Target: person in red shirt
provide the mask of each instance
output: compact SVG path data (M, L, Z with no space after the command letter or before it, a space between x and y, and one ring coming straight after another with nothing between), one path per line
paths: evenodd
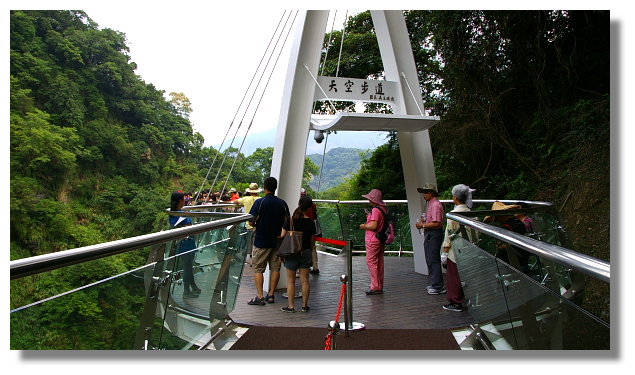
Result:
M230 200L233 201L240 198L240 196L235 188L231 188L230 191Z

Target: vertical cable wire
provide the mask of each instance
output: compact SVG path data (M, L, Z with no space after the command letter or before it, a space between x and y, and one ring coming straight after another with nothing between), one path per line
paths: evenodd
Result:
M283 27L267 60L267 62L259 78L255 88L252 93L244 113L237 128L233 138L225 153L214 180L210 186L212 188L217 182L221 171L227 157L227 150L229 150L233 144L247 114L248 110L251 105L261 83L267 69L275 52L275 50L281 38L285 28L291 16L291 11L289 13ZM221 192L224 190L222 188Z
M255 70L247 89L244 94L224 137L218 149L219 153L222 148L229 133L238 115L248 93L263 62L275 37L286 14L286 9L278 22L278 23L261 59L256 70ZM216 162L217 156L218 158L218 153L216 153L212 162L208 170L203 182L196 195L195 200L198 200L199 195L208 179L210 173L212 169Z
M316 199L320 198L319 197L319 193L321 188L321 182L324 164L326 148L327 147L328 139L330 133L328 131L325 138L325 142L323 150L322 158L321 162L320 171L318 182L318 185L316 193Z
M275 69L272 68L259 100L254 111L249 125L241 144L239 148L238 154L240 154L245 141L253 123L255 116L264 96L265 91L269 84L272 76ZM296 11L295 15L291 24L288 30L282 46L279 51L278 55L274 63L274 68L275 68L284 48L284 46L293 27L296 18L299 11ZM237 160L238 160L238 155L234 160L226 179L223 186L223 190L225 189L228 181L232 173Z
M348 9L345 14L343 25L342 34L338 58L336 73L335 77L338 77L340 64L341 60L346 24L348 16ZM316 199L317 199L320 191L322 175L324 164L326 149L330 132L327 133L323 150L322 159L320 169L320 173L318 181L318 188L316 192ZM336 11L333 21L333 25L335 22L335 20L337 13ZM331 29L331 36L333 32L333 28ZM336 107L334 109L336 114L337 112ZM327 47L326 53L328 53L328 49ZM326 56L325 58L325 64L326 62Z
M341 40L339 53L337 66L336 75L334 76L338 77L340 64L341 60L342 50L344 41L344 37L345 33L346 25L348 14L348 9L345 14L342 32L342 36Z
M421 116L424 116L423 112L419 105L419 101L414 94L411 87L410 86L407 79L405 75L402 71L401 76L404 80L415 103L419 111Z

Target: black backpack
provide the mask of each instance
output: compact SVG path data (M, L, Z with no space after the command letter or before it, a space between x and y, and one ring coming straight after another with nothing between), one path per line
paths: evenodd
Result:
M378 207L380 211L384 214L384 224L381 230L376 233L376 237L379 239L382 244L390 244L394 242L396 235L395 224L395 219L388 209L385 211L381 208Z

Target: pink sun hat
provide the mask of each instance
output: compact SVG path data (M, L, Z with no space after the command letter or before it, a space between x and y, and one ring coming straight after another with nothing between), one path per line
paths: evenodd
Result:
M382 198L383 198L383 195L381 191L377 189L373 189L367 194L361 196L363 197L374 203L379 205L384 206L386 205Z

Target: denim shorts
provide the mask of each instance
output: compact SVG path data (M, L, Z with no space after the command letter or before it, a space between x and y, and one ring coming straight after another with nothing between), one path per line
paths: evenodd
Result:
M285 257L283 263L285 268L294 271L298 269L309 269L312 265L312 249L303 249L300 254Z

